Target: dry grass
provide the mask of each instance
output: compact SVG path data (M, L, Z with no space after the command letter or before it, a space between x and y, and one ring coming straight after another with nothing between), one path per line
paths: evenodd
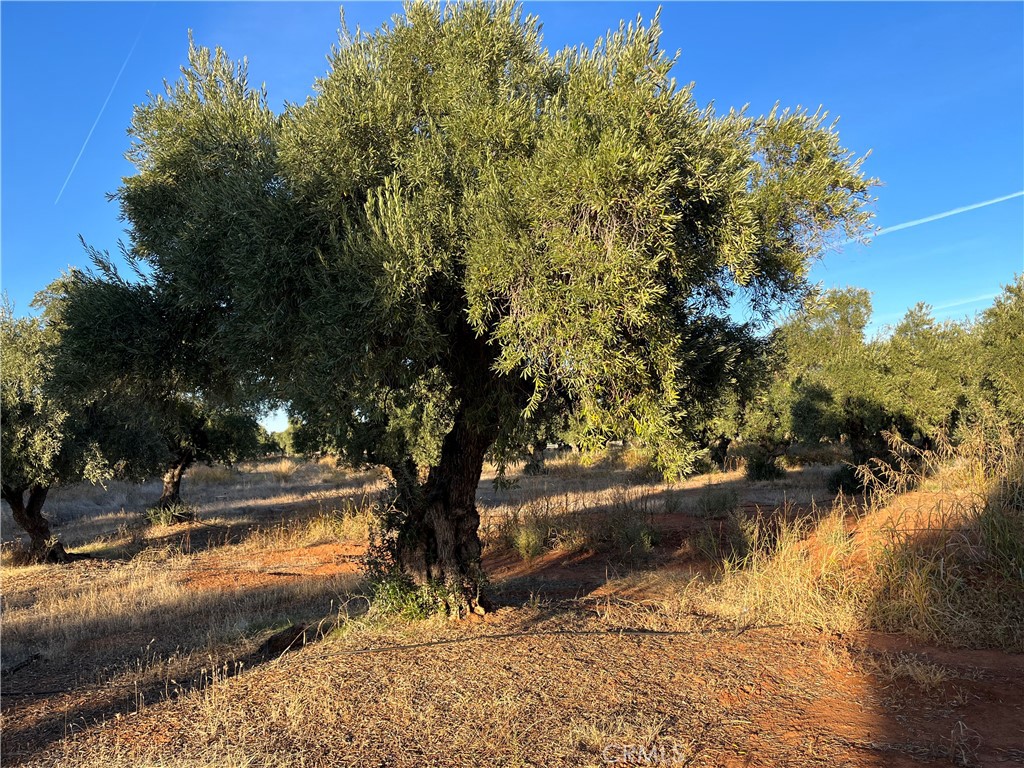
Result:
M191 590L182 585L192 569L190 556L166 552L160 559L138 559L112 567L56 573L60 566L36 566L5 575L4 643L3 652L5 663L36 653L54 662L69 657L83 659L116 645L128 636L155 653L166 653L184 645L200 655L242 642L260 630L290 618L312 618L309 613L324 615L331 600L354 590L358 580L349 574L328 580L304 580L284 587L252 589L243 585L208 591ZM47 590L39 590L40 581L49 583Z
M375 475L352 476L355 492L323 491L323 477L334 479L335 468L316 465L302 468L309 482L283 492L262 465L250 465L230 471L230 485L218 467L201 467L191 494L203 519L193 524L145 524L147 497L159 491L155 482L138 488L112 482L104 497L102 488L86 486L58 489L47 512L57 534L78 552L112 559L84 562L72 568L53 566L3 568L3 665L35 653L50 661L73 657L101 659L127 637L148 648L151 654L173 655L180 646L191 656L211 653L219 648L235 649L258 630L293 617L318 618L355 588L359 578L351 573L337 573L274 585L251 583L246 573L272 573L272 553L333 542L365 542L372 515L369 502L380 481ZM214 590L189 588L190 580L198 574L214 575L228 563L223 584ZM5 561L17 548L16 538L5 549ZM126 511L123 504L127 499L135 508ZM111 505L120 505L119 511L105 512ZM286 517L275 510L291 507ZM248 501L260 501L247 512Z
M1006 430L990 430L981 424L956 447L942 446L934 453L913 455L895 470L878 471L869 479L883 505L867 519L878 518L883 543L874 560L873 599L868 612L872 625L884 630L906 632L920 638L951 645L1024 649L1024 537L1024 440ZM901 494L914 487L921 489L901 498Z
M158 542L186 537L192 540L215 538L219 544L237 541L271 528L294 527L305 530L313 519L323 528L348 528L342 533L334 532L348 538L365 538L366 518L353 513L356 507L364 506L384 485L379 473L338 469L332 462L303 463L287 459L291 479L283 483L273 474L280 470L280 461L242 463L233 468L196 466L186 474L181 493L188 510L196 514L200 524L190 528L169 517L151 516L150 509L161 494L159 480L137 485L111 481L106 487L85 484L52 490L44 511L53 531L70 550L101 557L128 558ZM5 504L0 512L4 546L2 563L10 564L21 535Z
M347 499L336 508L323 507L310 517L283 520L268 526L251 528L237 548L239 552L271 550L281 548L308 546L330 542L352 542L363 544L368 540L370 529L375 523L375 513L372 501L364 497L358 500Z
M242 476L238 468L221 464L208 465L200 464L190 468L188 475L190 482L195 485L219 485L232 484L238 482Z
M698 540L697 547L706 555L723 560L723 576L709 589L710 605L719 614L757 624L781 621L832 630L873 629L910 634L922 640L960 646L1024 650L1024 514L1024 451L1019 441L1005 433L995 441L972 434L961 444L928 454L920 453L896 466L882 465L868 477L873 502L865 510L840 497L827 512L793 516L784 507L769 517L730 516L718 536Z
M385 650L409 642L407 625L365 623L287 661L227 679L213 675L208 683L170 703L153 707L133 725L141 739L111 740L100 730L86 740L67 741L59 757L68 765L81 765L84 756L111 764L189 765L193 759L229 764L248 758L250 765L294 765L294 755L305 755L309 765L375 764L381 760L394 765L479 765L594 764L610 746L659 747L668 750L696 749L692 733L701 733L701 716L721 710L712 690L698 696L685 710L671 687L665 685L672 672L662 656L671 640L637 641L634 637L604 632L601 620L531 615L509 615L490 630L514 634L504 639L474 643L471 629L439 621L418 622L415 640L455 644L402 651ZM482 666L471 661L482 652L505 655L508 664ZM367 648L384 648L383 652L351 657L345 654ZM704 739L699 748L718 747L721 736ZM694 671L708 674L713 664L701 662ZM472 664L472 675L449 674ZM691 624L697 636L707 635Z
M546 552L558 552L568 554L587 551L614 553L624 558L638 559L650 555L657 538L657 532L653 524L654 501L650 493L619 485L602 494L588 494L580 492L566 492L558 496L545 496L533 499L507 510L490 533L491 543L514 550L526 561Z
M852 573L853 541L845 527L845 510L839 508L820 519L810 516L788 521L784 518L745 518L736 524L738 542L724 560L722 578L708 589L708 604L715 612L744 624L796 623L827 630L842 632L861 627L866 589L863 579ZM808 544L808 537L813 530L815 541L813 549Z
M283 483L291 479L302 466L304 464L297 459L289 458L284 458L266 464L261 468L277 481Z
M897 550L919 542L893 504L870 509L822 503L826 469L804 466L777 482L747 483L738 472L720 473L672 485L636 481L637 466L620 454L586 467L576 454L549 459L547 476L524 477L511 489L482 484L479 496L489 554L518 552L539 588L526 597L515 578L494 585L506 606L482 622L395 618L367 608L354 561L367 537L380 477L317 463L273 463L239 467L232 479L195 482L186 490L202 522L143 528L141 506L109 509L86 490L66 489L59 494L57 531L96 553L118 553L119 560L3 569L4 667L39 654L43 657L5 682L5 692L72 687L68 695L4 701L4 755L30 764L78 766L599 765L611 760L707 765L896 764L894 757L946 762L989 754L1013 713L976 716L973 703L996 695L1007 701L1023 687L1009 679L947 700L953 680L970 692L977 680L912 652L862 652L847 645L814 654L833 633L880 625L879 596L903 607L880 589L900 574L883 568ZM1014 559L1004 520L988 521L980 511L1012 510L1020 499L1018 485L996 481L1002 471L988 459L984 467L962 462L924 479L922 504L956 482L963 504L979 502L945 521L967 544L943 543L943 561L1006 574ZM552 553L579 553L579 567L604 574L607 562L625 564L596 588L542 581ZM316 623L315 643L275 660L253 656L263 639L288 623ZM147 498L150 488L111 488L115 503ZM933 708L905 703L938 701L962 726L959 732ZM694 540L713 526L717 533L700 559ZM925 600L922 617L945 616Z
M916 654L908 653L881 653L877 654L864 654L858 660L860 667L891 682L910 681L922 688L931 691L940 691L943 685L954 677L954 673L947 667L929 661Z
M200 684L165 701L140 706L134 714L56 742L35 764L70 766L294 766L380 765L403 766L595 766L617 761L627 764L754 765L813 765L946 764L954 754L946 721L930 719L915 710L889 709L866 687L880 672L834 674L817 655L800 652L815 636L792 629L735 631L694 615L674 612L675 600L647 600L634 593L660 584L632 577L607 585L604 608L580 610L525 606L505 609L484 625L445 621L348 621L327 638L294 654L230 675L213 668ZM897 678L910 680L919 667L905 658L881 658ZM669 580L659 586L689 590L684 581ZM927 695L927 672L925 682L906 695Z

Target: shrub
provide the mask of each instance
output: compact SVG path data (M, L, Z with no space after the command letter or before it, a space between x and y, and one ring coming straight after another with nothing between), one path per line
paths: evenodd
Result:
M781 466L779 458L766 451L755 451L746 459L745 474L746 478L751 481L776 481L786 476L785 469Z
M694 541L694 546L698 553L706 559L715 563L741 563L745 561L758 538L757 522L749 518L733 506L726 513L723 520L716 524L707 524L698 534Z
M369 581L371 611L378 616L387 617L395 617L409 621L426 619L433 615L444 612L448 606L447 595L442 587L432 584L416 587L410 579L396 569L391 569L386 573L374 575Z
M168 526L193 521L197 518L197 509L190 504L178 503L166 506L149 508L146 513L148 524L155 526Z
M511 534L511 545L523 560L531 560L541 554L547 548L548 528L539 519L532 519L516 527Z
M726 516L738 506L738 495L735 490L722 488L717 486L707 485L698 496L696 510L699 516L707 518L714 518Z

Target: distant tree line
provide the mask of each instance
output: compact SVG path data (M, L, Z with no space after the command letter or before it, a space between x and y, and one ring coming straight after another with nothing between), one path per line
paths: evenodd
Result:
M860 490L854 467L873 461L892 461L892 437L921 449L933 448L938 439L956 440L962 426L983 420L1000 423L1014 434L1024 435L1024 278L1018 276L996 299L992 306L971 322L936 321L927 305L917 304L898 323L869 338L865 333L872 314L870 294L862 289L831 290L809 299L801 310L784 319L766 340L761 363L749 369L755 381L743 399L730 403L713 421L719 436L741 445L750 476L767 479L781 471L777 460L793 446L845 446L849 466L836 474L835 488L850 491Z

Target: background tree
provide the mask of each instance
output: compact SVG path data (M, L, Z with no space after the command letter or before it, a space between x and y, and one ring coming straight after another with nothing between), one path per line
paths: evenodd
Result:
M396 482L393 551L397 563L413 580L442 582L455 601L483 610L475 496L485 455L507 451L551 398L560 397L588 442L627 434L651 448L668 474L687 470L700 450L692 442L694 395L708 378L699 354L720 335L730 302L743 301L760 313L805 290L808 265L831 236L856 237L867 223L868 182L823 115L776 110L760 118L702 108L668 76L674 61L660 52L658 23L625 25L590 47L550 54L541 44L538 21L507 2L446 5L415 4L372 35L344 33L313 98L276 116L225 53L192 47L181 80L136 109L130 131L136 175L126 178L117 196L131 233L132 256L145 264L150 288L196 320L188 332L218 369L290 404L305 422L329 425L343 454L388 465Z
M1014 281L1006 286L990 308L982 314L976 329L979 344L982 396L991 403L1011 427L1024 435L1024 275L1018 275Z
M230 380L217 377L201 351L188 346L194 315L179 309L146 281L130 282L121 278L107 255L90 250L97 272L73 271L48 287L48 316L52 325L60 330L61 342L54 360L54 376L63 390L86 399L113 393L147 414L163 440L168 458L163 469L163 488L155 509L171 509L181 504L180 481L194 462L234 462L259 456L264 450L263 430L257 421L258 405L240 398L239 389Z
M869 293L861 289L831 290L808 300L805 306L785 319L775 331L778 356L774 378L746 414L745 437L784 447L794 441L808 443L845 441L849 445L853 464L859 466L873 460L894 461L886 435L887 431L922 448L930 448L940 435L954 437L959 424L974 413L984 366L979 361L980 325L976 328L951 322L937 323L926 304L915 305L897 324L870 340L864 334L872 313ZM853 491L858 486L852 470L841 473L842 486ZM996 370L1005 372L1007 363L1000 359Z
M922 447L932 447L939 433L953 433L968 404L972 390L979 374L971 331L965 326L951 322L939 323L934 320L927 305L919 304L908 311L887 336L876 341L885 398L891 410L900 409L907 419L910 433L902 436Z
M39 560L64 561L68 556L63 546L53 536L48 522L41 512L51 486L87 480L95 483L116 476L139 480L165 459L165 452L152 423L129 404L110 395L89 400L76 399L53 384L53 358L60 339L56 330L39 317L16 317L6 298L0 310L0 377L2 397L2 497L10 507L15 522L29 534L31 554Z
M881 432L896 427L903 417L890 409L877 348L865 339L865 329L871 316L870 294L862 289L831 290L810 299L803 308L786 319L778 329L780 349L786 357L777 391L772 399L779 411L781 432L786 438L815 443L824 438L836 441L847 440L854 463L858 465L886 453L886 444Z

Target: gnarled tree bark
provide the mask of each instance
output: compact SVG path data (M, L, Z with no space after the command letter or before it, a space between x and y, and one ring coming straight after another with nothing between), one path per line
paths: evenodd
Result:
M181 504L180 486L183 476L194 460L194 452L188 448L178 452L173 463L167 470L163 476L163 485L161 497L153 508L159 510L170 509Z
M443 439L439 458L422 483L417 482L415 465L410 458L392 470L396 477L400 518L394 555L400 569L417 584L434 584L442 587L454 602L447 606L453 613L468 610L481 615L492 609L492 605L485 593L486 578L481 565L480 519L476 506L476 494L486 454L500 434L502 408L524 406L530 394L520 381L502 379L493 372L494 348L462 322L452 332L452 353L447 362L454 395L458 403L451 429Z
M480 562L482 549L478 531L480 520L475 501L485 455L497 436L494 425L476 426L468 417L466 407L459 407L453 428L444 439L438 464L432 467L426 480L413 491L407 490L403 499L399 483L400 500L405 514L398 535L396 552L397 564L416 584L440 584L453 597L464 602L464 606L448 606L459 609L463 607L476 613L484 613L492 607L483 590L485 579Z
M22 488L16 488L3 484L2 489L2 498L9 504L15 521L30 537L30 550L33 557L41 562L64 562L68 560L68 555L62 544L53 537L47 520L43 516L41 511L49 490L49 486L37 484Z

